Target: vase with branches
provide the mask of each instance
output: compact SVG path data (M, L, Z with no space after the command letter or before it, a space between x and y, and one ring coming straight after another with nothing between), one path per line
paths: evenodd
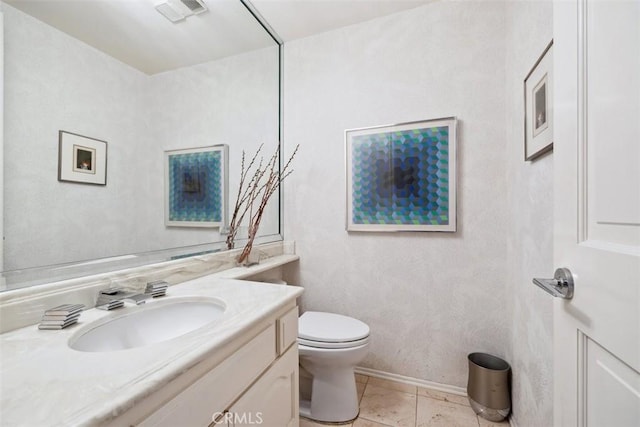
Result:
M266 163L261 156L258 160L264 144L262 143L247 165L245 151L242 152L240 180L236 199L229 226L226 242L227 249L233 249L235 245L235 239L241 225L246 218L248 222L248 230L247 241L237 260L238 264L246 264L252 249L266 207L272 195L279 189L281 184L293 171L290 166L299 148L298 144L281 171L279 167L280 153L280 145Z

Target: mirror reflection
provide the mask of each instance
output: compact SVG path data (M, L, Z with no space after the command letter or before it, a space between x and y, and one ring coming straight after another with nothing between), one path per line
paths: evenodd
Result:
M46 266L42 282L52 281L50 273L80 262L82 273L97 272L102 258L148 262L150 253L175 255L220 248L225 239L224 226L190 227L165 223L166 198L165 152L223 145L228 146L228 195L232 200L237 190L242 150L251 155L263 142L270 152L279 142L279 47L240 0L184 2L171 0L159 12L156 0L104 1L49 1L9 0L2 3L4 48L4 237L2 258L6 290L39 282L30 276L5 273ZM274 197L260 227L262 242L280 239L279 199ZM79 159L59 157L60 131L81 137L69 141L80 141ZM106 143L104 163L106 184L81 182L83 178L99 171L101 142ZM81 181L57 179L65 162L72 167L83 162L89 166L74 171ZM205 10L190 10L194 5Z

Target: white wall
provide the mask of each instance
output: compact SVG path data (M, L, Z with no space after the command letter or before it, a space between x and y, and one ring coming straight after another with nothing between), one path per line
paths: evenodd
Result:
M505 357L509 348L511 322L504 297L506 278L506 220L505 142L504 3L493 2L441 2L285 44L285 147L302 144L293 175L285 187L286 236L296 240L300 258L300 284L305 287L302 308L337 312L359 318L371 326L371 352L362 366L456 386L467 386L467 354L479 350ZM458 231L454 233L346 233L345 228L345 188L344 133L347 129L456 115L460 119L458 161Z
M230 147L230 199L235 201L242 148L252 154L260 143L265 142L265 157L269 157L278 144L278 63L277 46L153 76L148 76L3 3L5 14L6 45L5 138L5 269L9 270L225 240L215 228L166 228L164 224L164 150L199 147L227 143ZM108 170L106 187L57 182L58 130L64 130L108 141ZM279 233L278 202L274 196L259 230L261 235Z
M513 370L512 394L514 401L513 413L518 427L537 427L553 425L553 409L551 396L553 389L552 368L553 364L552 341L552 298L531 283L532 277L550 277L553 273L553 155L548 155L534 162L525 162L523 151L524 125L523 80L541 53L553 37L552 1L507 2L506 10L506 115L507 191L507 286L506 291L507 303L511 311L511 350L509 356Z
M264 143L262 154L267 160L278 146L279 107L278 100L278 46L274 46L227 58L150 76L148 98L146 104L153 125L149 130L159 156L149 167L156 171L156 179L163 180L163 150L170 150L224 144L229 146L230 169L229 180L229 210L233 211L239 183L242 150L246 151L247 163L260 145ZM146 218L152 219L142 226L147 229L143 235L162 235L165 247L183 246L185 239L205 243L212 240L214 231L203 232L197 229L173 228L166 229L164 225L164 212L147 209ZM267 207L260 229L260 235L275 234L279 233L278 196L274 197ZM163 205L164 185L153 187L153 193L148 196L152 202L151 206Z
M4 99L4 16L1 10L0 13L0 99ZM4 199L3 195L4 191L4 174L0 172L0 236L4 236ZM4 161L4 113L0 117L0 166ZM4 245L0 244L0 270L3 270L4 250ZM0 280L0 289L2 289L4 278Z
M4 198L5 212L5 269L15 269L33 265L34 259L40 259L39 266L71 259L84 259L115 254L119 246L130 242L138 247L143 243L135 241L135 226L139 221L137 207L149 184L143 169L132 167L144 157L151 142L144 129L149 120L143 105L146 82L145 75L38 21L6 4L2 4L5 18L5 83L4 104L5 126ZM58 130L64 130L108 141L108 159L107 186L103 187L58 182ZM68 224L62 228L55 224Z
M550 298L531 285L531 277L552 274L552 155L531 163L523 161L523 79L552 37L552 2L440 2L381 19L285 44L285 145L302 144L294 175L286 187L286 236L295 239L301 257L299 284L304 285L303 308L338 312L360 318L372 326L372 352L362 365L372 368L462 387L466 386L466 354L473 351L486 351L505 358L513 367L513 415L518 427L552 425L552 315ZM461 121L459 145L459 231L455 235L347 233L344 229L345 199L344 129L438 117L456 115Z

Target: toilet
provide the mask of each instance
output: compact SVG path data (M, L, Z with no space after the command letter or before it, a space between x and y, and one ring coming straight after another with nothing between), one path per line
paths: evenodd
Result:
M368 352L370 328L365 323L350 317L332 313L308 311L299 317L298 345L300 366L310 374L310 393L301 393L300 406L300 415L315 421L330 422L347 422L357 418L359 411L359 407L354 372L354 367L364 359Z

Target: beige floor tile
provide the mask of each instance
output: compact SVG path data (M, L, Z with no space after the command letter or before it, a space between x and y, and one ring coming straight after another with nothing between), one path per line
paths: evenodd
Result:
M418 396L417 409L417 416L416 427L479 427L479 422L477 417L471 408L466 406L422 396Z
M371 385L385 388L393 390L400 391L407 393L416 394L418 388L415 386L393 381L374 377L370 377L366 385Z
M300 420L299 427L327 427L323 425L322 424L316 423L312 421L302 417L300 417Z
M357 418L353 424L353 427L389 427L385 424L382 424L377 422L361 418Z
M358 402L361 402L366 386L366 384L362 383L356 383L357 392L358 398Z
M366 386L362 400L360 404L360 417L369 420L395 427L415 427L416 399L416 395L377 386L370 383L372 379Z
M368 376L356 373L355 375L355 379L357 383L361 383L365 384L368 382L369 378Z
M508 420L505 420L499 423L488 421L481 417L478 417L479 423L479 427L509 427L510 424L509 424Z
M467 406L470 406L469 402L467 397L444 392L426 388L422 387L418 387L417 395L424 396L436 399L459 404Z
M299 427L353 427L353 423L345 424L331 424L327 423L327 424L315 422L305 418L301 417L300 416L300 420Z

